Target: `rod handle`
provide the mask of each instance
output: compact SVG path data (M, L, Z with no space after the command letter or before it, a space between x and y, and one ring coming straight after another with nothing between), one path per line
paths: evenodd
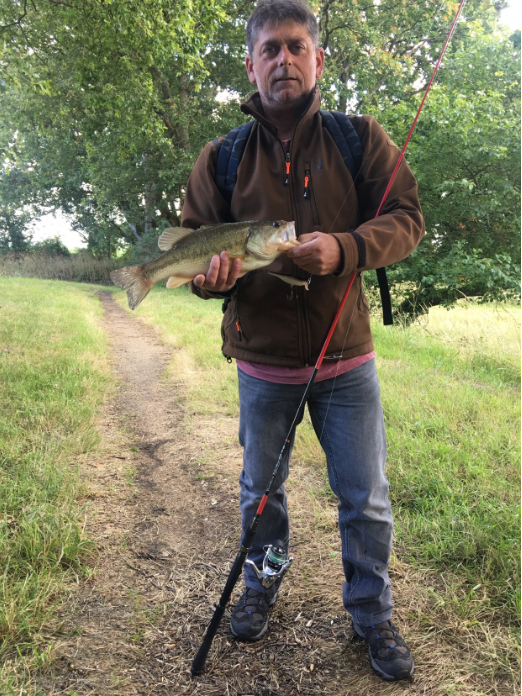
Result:
M255 517L251 527L245 534L241 549L238 553L230 571L227 581L219 602L215 610L206 632L200 648L193 661L191 669L192 676L198 676L203 671L207 656L233 590L241 573L247 554L249 548L255 535L255 528L251 529L256 519Z
M225 606L217 605L201 645L193 661L191 668L191 676L197 676L203 672L207 656L209 651L225 610Z

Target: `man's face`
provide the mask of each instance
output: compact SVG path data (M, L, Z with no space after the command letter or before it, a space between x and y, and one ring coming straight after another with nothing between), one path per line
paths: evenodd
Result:
M324 49L316 49L305 25L299 24L292 20L287 20L278 26L268 25L259 32L252 56L248 55L246 59L246 67L250 82L257 85L264 106L281 109L294 108L306 100L323 70L324 58Z

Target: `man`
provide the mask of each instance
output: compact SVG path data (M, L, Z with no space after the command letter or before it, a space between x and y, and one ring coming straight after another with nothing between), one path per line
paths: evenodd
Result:
M183 225L193 228L230 220L294 220L301 245L280 256L267 270L311 280L308 293L303 286L293 289L262 269L239 278L240 260L230 263L226 252L213 258L207 274L195 277L192 290L202 298L229 298L222 329L224 355L237 359L240 406L239 440L244 449L240 502L243 530L249 528L351 273L384 266L403 259L417 246L424 232L415 179L404 163L379 218L375 214L398 157L398 150L372 117L350 117L365 150L362 165L354 183L336 144L323 124L316 80L321 77L325 56L318 44L317 20L302 0L261 0L248 22L246 68L250 81L260 90L240 108L255 119L240 163L231 202L225 200L215 183L216 146L210 142L202 152L189 179L183 212ZM379 676L387 680L407 679L415 668L410 652L391 620L392 606L388 567L392 538L392 519L384 470L386 451L383 417L367 307L359 274L307 401L312 422L326 454L330 484L339 499L339 524L344 572L343 603L352 616L354 632L368 643L370 663ZM248 565L245 570L246 589L233 612L230 630L237 639L251 641L261 639L268 627L268 611L277 599L278 586L265 591ZM260 567L266 546L280 541L288 548L289 530L284 483L288 475L289 451L264 510L249 557Z

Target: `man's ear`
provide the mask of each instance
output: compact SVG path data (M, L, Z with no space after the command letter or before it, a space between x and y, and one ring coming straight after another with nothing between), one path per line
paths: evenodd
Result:
M324 65L325 56L324 49L320 48L316 50L316 79L318 79L322 76Z
M250 55L248 53L247 55L245 61L247 73L249 81L253 84L256 84L256 79L254 69L254 64L252 59Z

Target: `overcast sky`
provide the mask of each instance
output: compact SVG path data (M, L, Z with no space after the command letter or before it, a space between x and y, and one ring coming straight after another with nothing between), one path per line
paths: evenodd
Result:
M32 223L31 230L34 232L33 241L40 241L47 238L58 236L71 251L86 246L80 237L78 233L73 230L66 217L60 213L56 213L56 215L46 215L39 220ZM502 11L502 20L511 30L521 29L522 21L522 3L518 0L512 0L507 8Z

